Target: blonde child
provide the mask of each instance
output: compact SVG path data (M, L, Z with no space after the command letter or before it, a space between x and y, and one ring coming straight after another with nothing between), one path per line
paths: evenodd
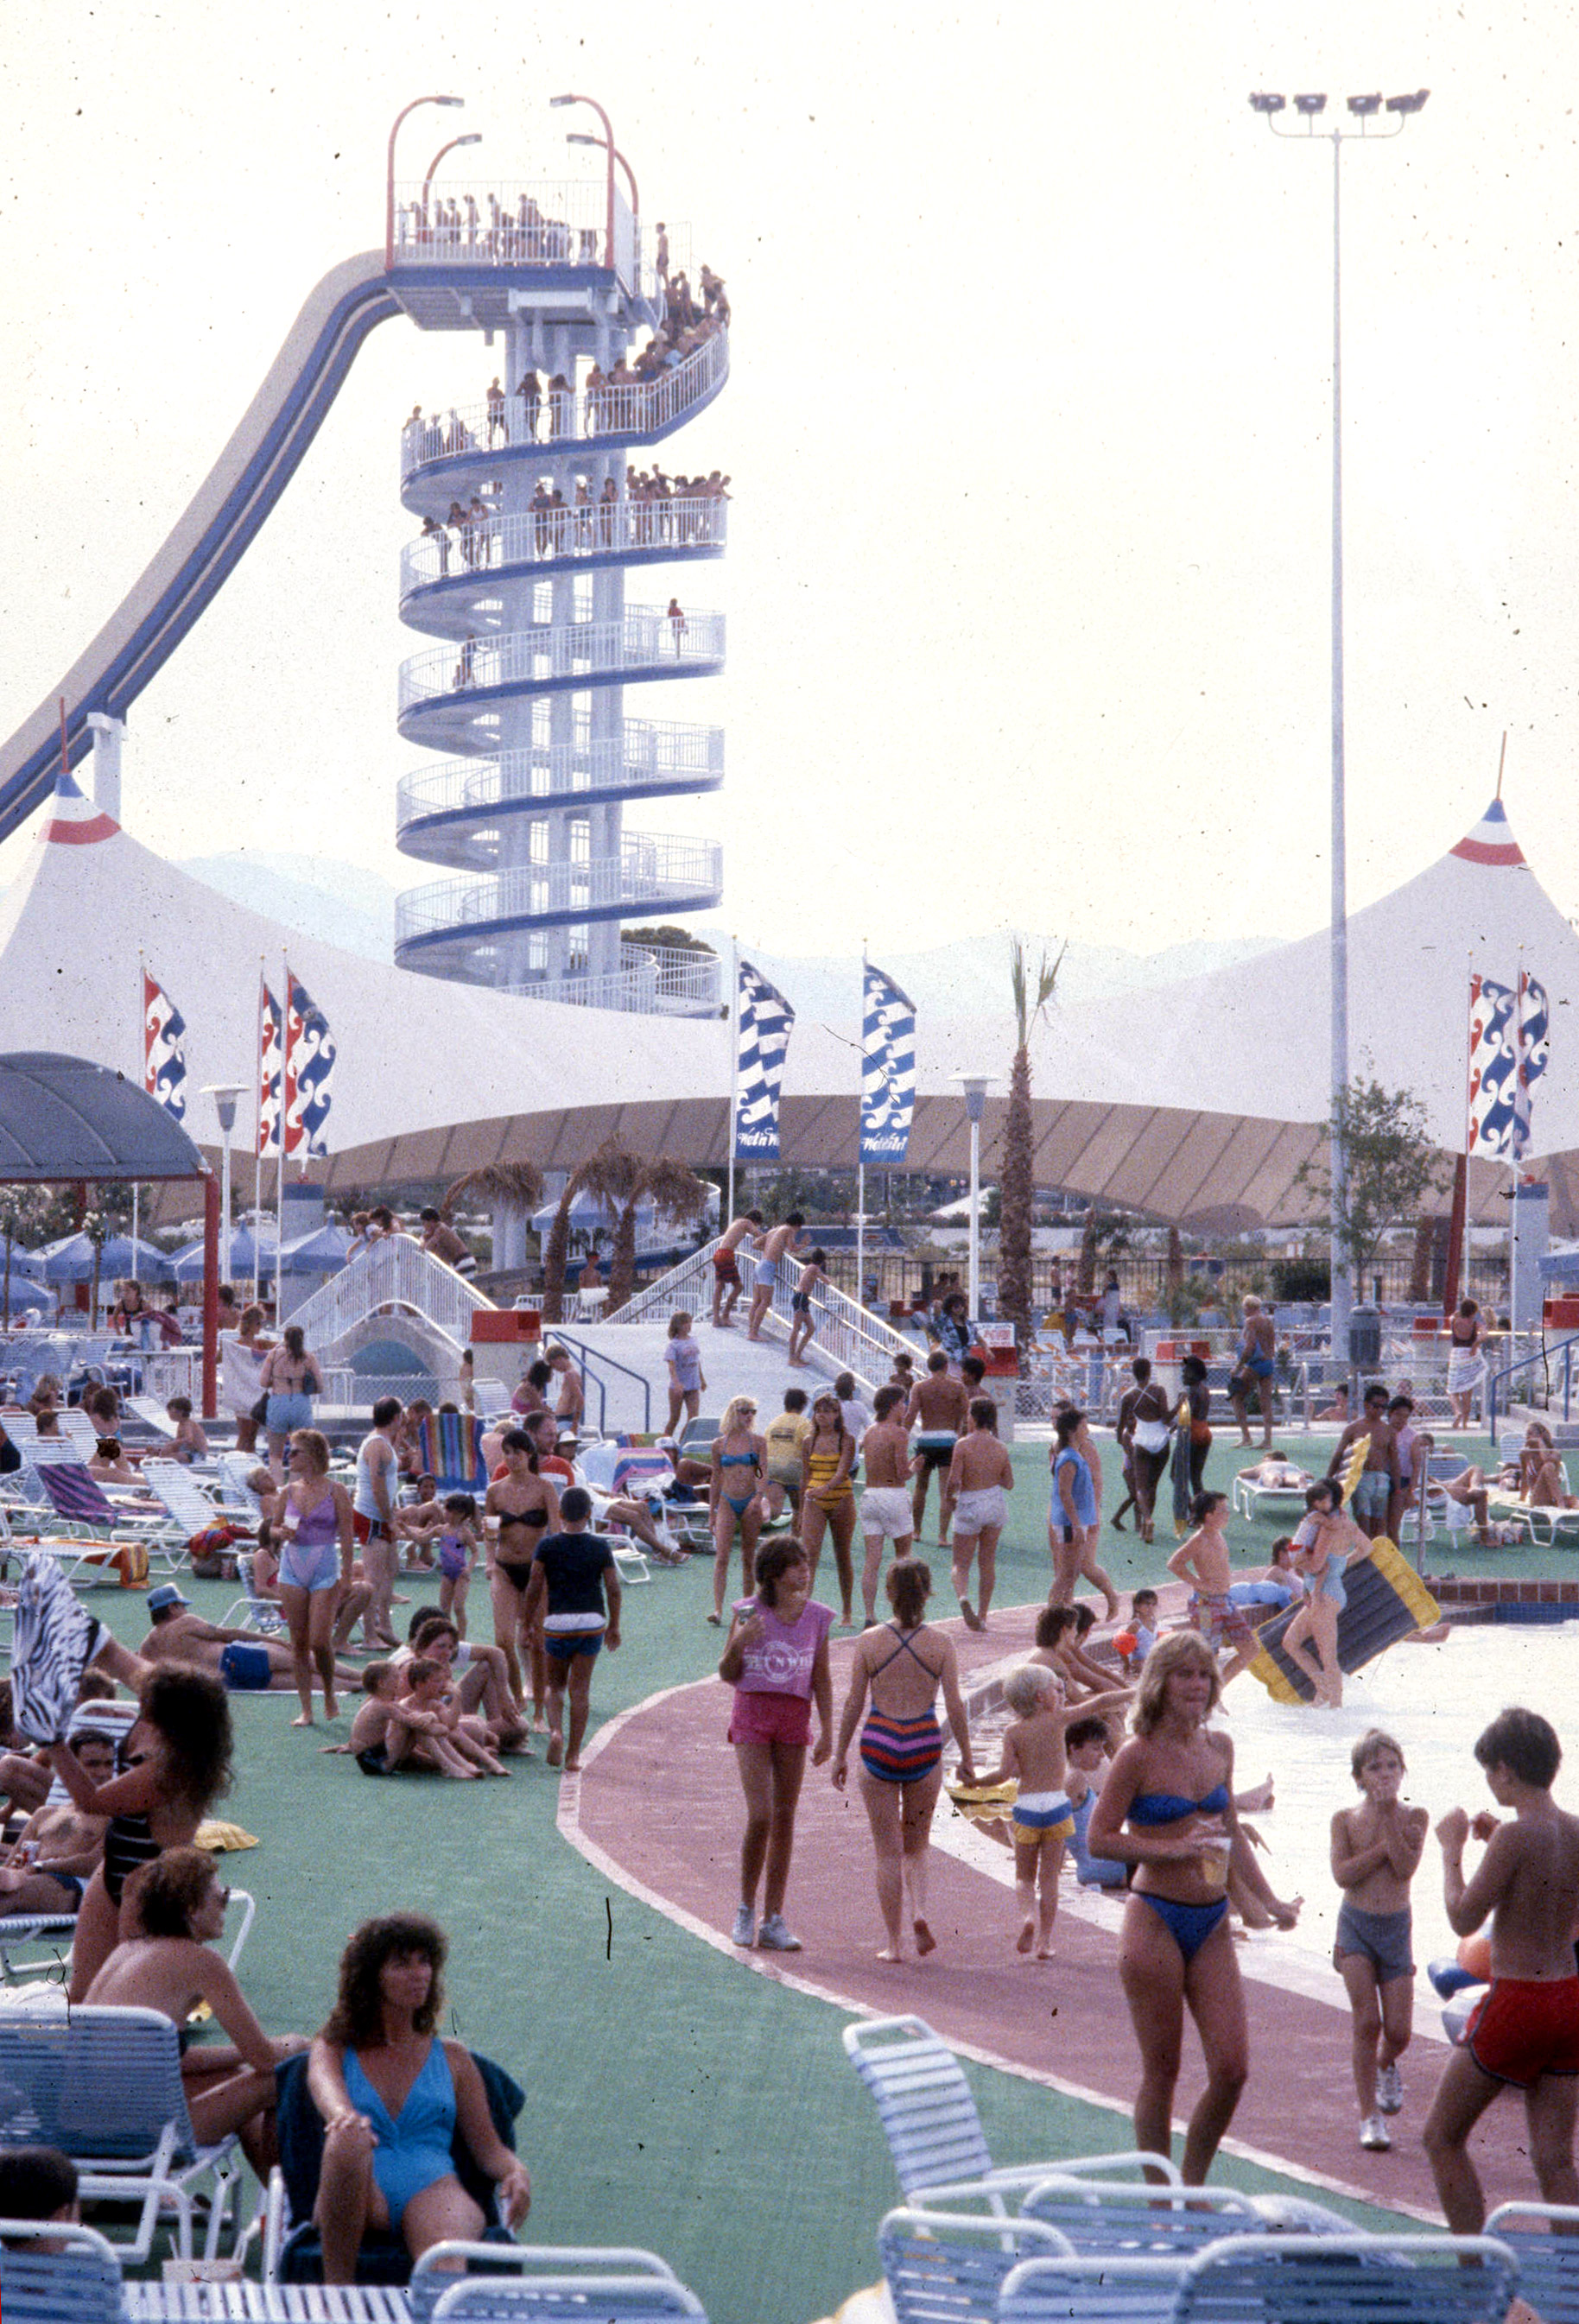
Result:
M494 1752L476 1739L450 1697L450 1674L447 1663L419 1656L406 1665L402 1674L405 1690L395 1703L390 1723L389 1749L392 1768L402 1764L436 1765L448 1777L471 1779L482 1772L503 1776L507 1772Z
M1015 1859L1016 1892L1022 1916L1015 1948L1023 1957L1035 1949L1038 1960L1049 1959L1065 1843L1075 1831L1075 1817L1067 1792L1066 1730L1076 1720L1129 1702L1132 1689L1113 1690L1072 1711L1066 1705L1058 1674L1033 1662L1014 1672L1003 1684L1004 1700L1017 1717L1004 1735L1000 1766L977 1779L983 1788L1016 1778L1020 1790L1010 1817Z
M466 1638L466 1600L481 1540L475 1496L460 1492L447 1496L442 1505L448 1526L437 1538L439 1573L439 1609L452 1619L459 1637Z
M176 1423L174 1438L170 1450L170 1457L184 1464L208 1460L210 1448L205 1432L193 1416L192 1404L189 1397L179 1395L171 1397L166 1404L167 1416Z
M368 1699L357 1709L348 1744L325 1748L331 1752L349 1752L367 1775L387 1775L402 1767L434 1769L459 1779L475 1779L477 1770L451 1745L438 1700L448 1680L442 1664L420 1659L403 1666L389 1660L369 1664L362 1673L362 1684ZM411 1685L413 1693L402 1695L402 1684Z
M1411 2040L1414 1985L1409 1885L1421 1860L1429 1820L1425 1808L1403 1805L1400 1790L1407 1766L1401 1748L1390 1736L1374 1728L1360 1738L1351 1752L1353 1780L1364 1796L1360 1807L1338 1810L1331 1824L1331 1867L1334 1879L1344 1892L1334 1946L1334 1963L1347 1987L1353 2016L1353 2069L1361 2120L1360 2144L1369 2151L1387 2151L1392 2144L1381 2116L1400 2111L1403 2089L1397 2061Z

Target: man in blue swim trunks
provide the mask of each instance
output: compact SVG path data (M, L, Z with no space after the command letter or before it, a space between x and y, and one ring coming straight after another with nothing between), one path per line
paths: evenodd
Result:
M142 1660L153 1665L176 1664L196 1667L222 1681L230 1691L247 1692L288 1688L294 1683L290 1646L245 1628L215 1625L192 1612L190 1602L172 1582L151 1589L145 1600L153 1627L138 1649ZM360 1670L346 1665L337 1665L337 1682L356 1691L360 1685Z
M1249 1432L1247 1407L1251 1390L1257 1394L1263 1426L1263 1448L1270 1451L1273 1412L1272 1381L1275 1369L1275 1334L1273 1322L1256 1296L1247 1295L1242 1303L1243 1324L1241 1341L1228 1385L1230 1405L1240 1425L1242 1445L1249 1446L1253 1443Z
M1385 1534L1390 1499L1396 1493L1401 1501L1402 1488L1396 1433L1387 1418L1388 1389L1380 1383L1371 1383L1364 1392L1362 1415L1351 1422L1339 1436L1327 1473L1330 1479L1340 1483L1347 1468L1352 1447L1362 1440L1367 1443L1365 1464L1351 1496L1350 1512L1367 1537L1374 1540Z

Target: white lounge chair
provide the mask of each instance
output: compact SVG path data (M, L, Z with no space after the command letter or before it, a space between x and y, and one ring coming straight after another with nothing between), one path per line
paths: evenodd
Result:
M996 2311L997 2324L1247 2324L1247 2320L1304 2318L1334 2324L1480 2324L1504 2316L1518 2282L1518 2265L1506 2245L1490 2236L1345 2235L1221 2238L1182 2263L1124 2254L1027 2259L1003 2282Z
M208 2147L198 2144L188 2113L176 2025L158 2011L64 2005L58 2015L0 2012L0 2144L26 2140L57 2146L77 2163L83 2200L141 2201L138 2225L127 2255L140 2265L149 2258L162 2215L173 2211L179 2255L193 2256L193 2193L206 2185L209 2202L203 2255L215 2258L240 2181L239 2147L234 2135Z

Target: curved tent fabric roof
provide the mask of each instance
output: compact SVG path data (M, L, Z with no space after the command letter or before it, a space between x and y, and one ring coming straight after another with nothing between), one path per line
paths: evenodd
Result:
M45 1051L0 1054L0 1183L95 1182L189 1178L204 1175L207 1167L199 1148L162 1104L123 1074L84 1058Z
M188 1087L229 1080L256 1055L259 955L277 992L283 952L326 1018L338 1051L328 1158L311 1175L337 1192L447 1181L500 1162L571 1169L613 1134L643 1155L717 1166L727 1159L730 1073L727 1024L582 1010L435 980L364 960L237 907L155 855L86 803L73 785L59 798L25 871L0 902L0 1040L26 1041L47 989L51 1030L141 1084L138 949L186 1019ZM1328 1105L1328 938L1325 930L1205 977L1049 1010L1032 1040L1033 1127L1037 1182L1201 1229L1232 1230L1317 1215L1320 1199L1297 1183L1300 1164L1322 1157ZM1445 1156L1462 1148L1470 969L1510 982L1522 959L1551 1000L1552 1063L1534 1092L1532 1154L1551 1181L1553 1228L1579 1232L1579 1081L1568 1046L1579 1017L1579 936L1538 886L1497 803L1454 849L1349 922L1352 1071L1419 1094ZM906 1167L964 1175L969 1134L956 1074L992 1075L982 1157L990 1176L1003 1121L1014 1027L1004 1016L919 1020L915 1120ZM858 980L852 965L849 1020L836 1028L800 1017L786 1056L780 1124L783 1167L849 1167L856 1161L860 1065ZM1476 1162L1469 1174L1472 1215L1502 1221L1507 1167ZM252 1189L252 1107L244 1101L234 1163L244 1200ZM128 995L124 1011L106 1008L106 992Z

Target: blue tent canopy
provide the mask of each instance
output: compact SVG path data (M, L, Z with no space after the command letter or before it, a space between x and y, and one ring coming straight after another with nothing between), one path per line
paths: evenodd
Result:
M254 1251L258 1252L262 1273L272 1273L274 1245L272 1238L257 1244L250 1229L233 1226L230 1245L230 1268L233 1277L250 1277L254 1271ZM176 1277L181 1283L201 1282L204 1275L204 1242L199 1239L178 1250L171 1258Z
M175 1271L166 1255L152 1244L118 1234L106 1240L97 1259L97 1273L102 1285L117 1278L134 1278L141 1282L169 1282L175 1279ZM44 1277L52 1284L90 1282L95 1271L95 1250L90 1238L81 1231L47 1247L42 1254Z
M113 1182L199 1177L206 1167L197 1146L162 1104L127 1077L80 1058L49 1052L0 1053L0 1181L14 1183Z

